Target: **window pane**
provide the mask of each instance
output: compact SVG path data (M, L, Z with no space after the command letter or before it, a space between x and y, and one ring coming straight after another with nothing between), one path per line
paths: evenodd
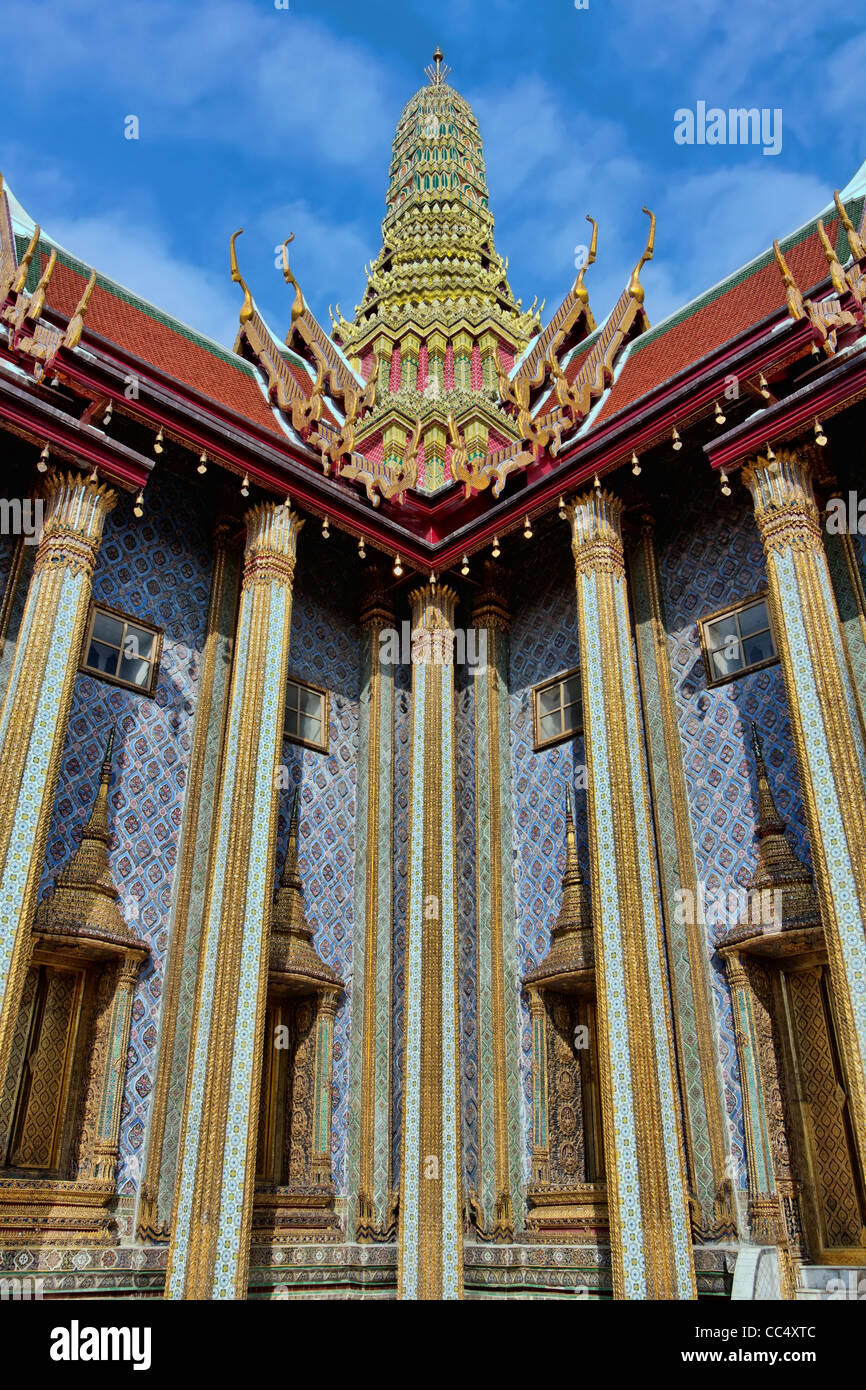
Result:
M287 682L286 691L286 706L287 712L290 710L297 711L298 707L299 693L299 687L293 682Z
M735 673L740 670L742 664L738 656L728 656L723 648L723 650L713 652L711 658L714 675L714 679Z
M123 649L125 658L139 658L147 662L151 660L153 652L155 638L155 634L127 623L126 633L123 640Z
M732 614L706 624L707 638L709 646L713 650L726 647L732 652L736 650L734 640L739 636L735 616Z
M110 647L100 642L91 641L86 664L90 669L116 676L118 660L120 654L118 648Z
M148 661L121 655L120 668L117 674L121 679L145 689L149 686L151 666Z
M322 698L319 693L299 686L299 707L302 712L314 715L317 719L321 719L321 708Z
M767 660L774 655L769 631L744 639L744 664L748 666Z
M321 720L305 714L300 716L300 737L312 742L321 743Z
M742 610L739 615L741 631L744 637L769 627L769 622L766 605L762 600Z
M95 609L93 619L92 636L95 640L106 642L115 646L120 647L124 627L123 621Z
M562 733L560 715L556 713L543 716L539 719L540 736L542 740L554 737Z
M563 732L576 730L579 726L581 721L581 708L579 702L566 706L563 715Z
M564 704L572 704L580 701L581 695L581 682L578 674L569 678L563 682L563 700Z
M556 684L538 692L538 700L539 714L544 715L556 711L560 708L560 685Z
M298 714L297 709L287 708L285 719L285 732L292 736L297 737L298 733Z

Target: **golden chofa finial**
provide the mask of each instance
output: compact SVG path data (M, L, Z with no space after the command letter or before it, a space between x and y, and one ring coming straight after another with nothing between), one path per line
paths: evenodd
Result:
M837 258L835 250L828 237L822 219L817 218L817 231L827 262L834 292L841 297L846 296L850 288L843 269Z
M834 202L842 224L847 234L850 251L854 261L862 260L866 254L866 246L853 225L841 199L840 193L837 189L834 193Z
M573 291L576 297L586 306L589 302L589 294L584 283L584 277L586 269L595 262L597 245L598 227L596 220L587 214L586 219L592 226L591 242L587 257L581 267L575 283Z
M790 269L781 250L778 239L774 239L773 244L774 255L786 290L786 304L789 315L794 321L807 317L801 293Z
M241 327L249 322L253 315L253 305L251 293L239 270L235 245L237 237L243 233L243 229L239 229L230 237L230 258L231 278L233 282L240 284L244 292L244 299L240 314L240 321Z
M291 234L284 242L282 246L282 255L283 273L285 282L294 286L296 292L291 311L290 328L289 338L296 322L305 313L305 303L297 281L290 269L289 264L287 248L294 240L294 234Z
M84 319L98 275L94 269L69 322L63 340L63 347L69 350L75 349L79 344L82 336Z
M647 243L644 251L632 274L628 287L629 296L638 303L643 304L645 296L644 289L640 282L640 272L645 263L653 258L656 221L655 215L645 206L641 209L650 219L650 228Z
M26 316L30 321L35 323L41 316L45 303L47 288L56 263L57 255L56 250L52 248L51 254L27 307Z
M9 292L19 294L24 290L32 259L38 245L41 233L40 225L36 225L28 246L18 266L17 272L11 284Z

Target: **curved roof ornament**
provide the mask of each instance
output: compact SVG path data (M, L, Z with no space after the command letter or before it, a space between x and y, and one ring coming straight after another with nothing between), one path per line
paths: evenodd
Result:
M641 209L650 219L650 228L647 243L644 251L632 274L628 287L629 296L642 305L645 297L644 287L640 283L640 272L645 263L653 258L656 221L655 214L645 206Z
M242 234L244 229L240 228L230 237L230 258L231 278L233 282L240 284L244 292L244 301L240 313L240 323L242 327L249 322L253 316L253 305L251 293L239 270L235 244L238 236Z
M854 261L861 261L866 255L866 246L857 231L854 227L842 201L839 190L834 190L834 202L842 224L847 234L849 247Z
M290 339L292 331L298 319L302 317L306 309L304 298L297 281L290 268L287 249L294 239L295 235L293 232L284 242L281 249L284 281L294 287L296 292L291 311L291 324L287 343Z
M585 270L596 261L596 256L598 233L598 225L596 221L591 215L587 214L586 219L592 226L591 242L587 258L582 264L573 289L574 294L584 305L589 306L589 294L584 283Z

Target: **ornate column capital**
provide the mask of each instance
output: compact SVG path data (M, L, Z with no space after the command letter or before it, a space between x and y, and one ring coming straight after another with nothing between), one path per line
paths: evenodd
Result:
M749 989L748 977L745 971L740 954L736 951L724 951L723 956L725 962L729 984L732 990L740 988Z
M439 665L452 665L454 648L454 621L457 599L457 593L447 585L428 584L410 593L412 619L412 665L421 665L433 663Z
M511 626L511 614L506 588L506 576L504 570L492 560L486 560L484 567L484 579L474 604L472 614L472 627L492 629L505 633L509 633Z
M392 600L385 590L383 573L379 566L372 565L364 572L364 590L361 603L359 620L362 630L375 630L394 626L395 614Z
M331 990L325 989L318 992L317 1012L319 1017L333 1019L336 1014L339 1002L339 992L336 990Z
M818 450L813 446L805 445L795 448L782 448L771 458L759 457L743 470L743 479L752 496L757 524L765 546L774 550L812 548L822 543L820 519L813 488L814 471L818 461Z
M529 1010L531 1018L535 1019L539 1019L543 1018L545 1013L544 994L542 987L533 984L526 987Z
M295 568L297 538L304 522L288 505L269 503L254 505L246 514L247 537L244 563L243 586L245 590L254 585L275 583L291 587Z
M571 501L566 508L571 526L573 552L578 573L601 571L624 575L625 571L622 526L623 503L620 499L606 490L593 489Z
M85 476L56 470L49 474L42 489L45 511L40 542L37 551L34 568L35 574L47 567L64 567L76 573L83 572L92 575L101 540L105 519L117 502L116 491L104 484L90 482Z

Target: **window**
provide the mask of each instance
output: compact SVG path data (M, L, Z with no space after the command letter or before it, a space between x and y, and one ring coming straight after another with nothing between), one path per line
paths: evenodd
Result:
M777 659L777 651L770 623L766 598L756 597L700 621L700 632L708 685L712 685L728 681L736 676L762 667Z
M113 610L93 604L84 644L81 669L89 673L133 689L152 695L155 689L163 635L157 629L132 620Z
M582 710L580 677L579 670L575 669L552 679L534 688L533 699L534 746L536 751L574 736L582 730Z
M285 736L292 740L323 752L328 752L328 692L289 678L286 687Z

